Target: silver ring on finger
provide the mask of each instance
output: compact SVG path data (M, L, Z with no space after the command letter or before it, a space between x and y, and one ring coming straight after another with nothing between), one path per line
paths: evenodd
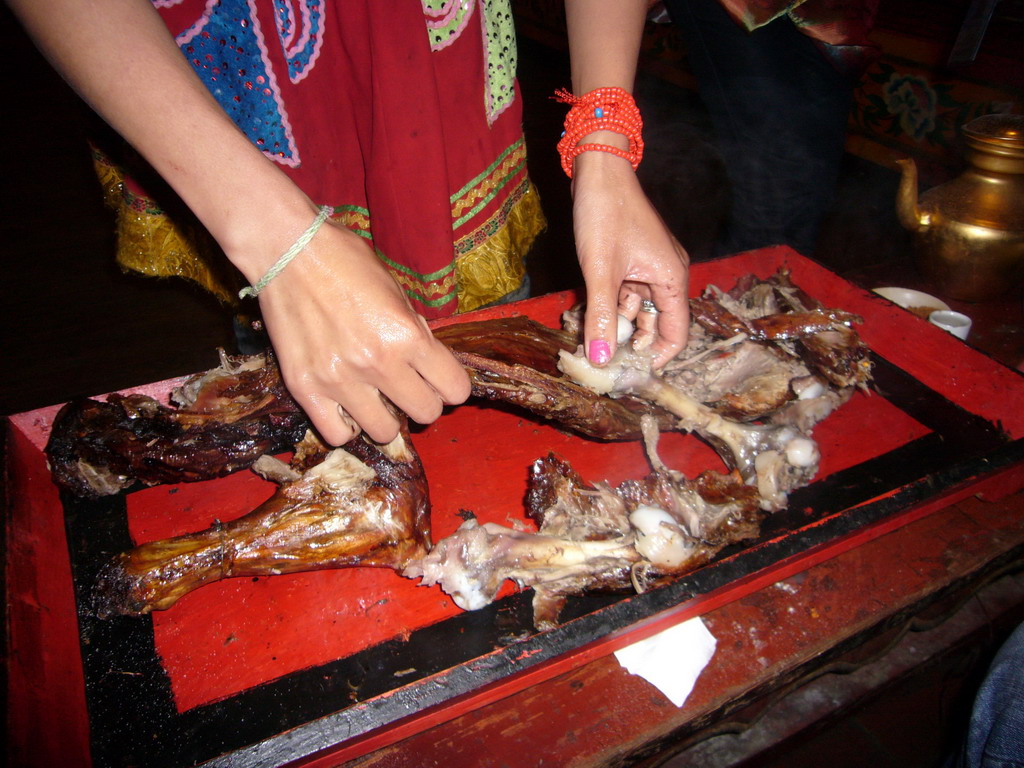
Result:
M640 307L640 311L652 314L658 314L659 311L653 301L649 299L642 299Z

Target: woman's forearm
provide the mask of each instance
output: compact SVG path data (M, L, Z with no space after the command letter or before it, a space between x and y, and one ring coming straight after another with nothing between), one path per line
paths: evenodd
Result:
M208 229L250 281L258 279L294 236L308 225L312 207L301 191L235 126L192 69L149 0L7 0L40 49L80 96L145 158L172 187Z
M573 90L578 95L600 87L619 87L631 92L633 88L640 43L646 17L647 0L566 0L566 12L570 47Z
M149 0L8 0L42 51L82 97L154 167L199 218L251 284L258 282L313 222L317 208L288 176L237 128L192 69ZM433 338L425 320L415 314L404 292L378 259L371 244L345 227L326 225L301 246L301 254L258 294L260 309L278 358L286 385L326 441L337 446L350 440L357 424L379 443L392 441L400 426L388 402L423 424L437 419L445 405L464 401L471 391L468 376L445 346Z
M587 289L587 307L584 326L584 345L591 362L601 365L611 360L617 346L618 313L637 321L638 330L650 338L657 368L662 366L684 346L688 332L687 285L687 256L643 192L632 166L633 158L600 149L602 144L624 151L631 146L631 137L617 130L602 129L579 138L589 148L573 158L573 221L577 252ZM566 0L566 8L572 63L573 92L579 97L601 88L618 88L633 92L640 44L646 19L647 0ZM656 319L639 311L643 299L652 300L659 311Z

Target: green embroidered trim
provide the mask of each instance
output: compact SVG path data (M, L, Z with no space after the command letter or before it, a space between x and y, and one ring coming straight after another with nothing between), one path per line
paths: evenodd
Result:
M347 204L343 205L335 206L333 208L335 214L344 212L361 214L369 219L369 209L365 207L352 204Z
M457 297L456 290L455 261L431 274L422 274L388 258L376 245L374 250L377 257L394 276L408 296L426 306L434 308L444 305ZM336 216L334 220L346 226L357 235L372 240L369 212L367 208L355 205L334 206ZM431 299L427 298L426 294L432 294L438 297Z
M467 183L459 190L450 197L450 202L454 208L458 200L464 196L474 187L478 185L487 177L495 171L505 159L509 155L525 144L525 137L521 137L507 148L483 171Z
M525 155L522 161L518 163L507 173L501 178L500 183L495 186L481 201L453 223L453 229L457 229L474 216L491 202L502 190L506 185L525 169L526 165Z
M372 240L372 231L369 210L365 207L352 204L333 206L332 221L343 225L353 233L367 240Z
M455 42L469 27L475 4L479 6L480 28L484 35L483 39L485 63L483 104L488 125L492 125L515 99L515 77L517 65L517 49L515 27L510 0L420 0L427 22L428 40L432 51L438 52Z
M411 277L423 283L434 282L442 279L453 271L455 268L454 262L434 273L426 274L421 274L405 266L393 261L387 257L377 248L376 253L381 260L392 269L403 274Z
M504 226L512 209L523 198L530 188L530 182L528 178L522 181L510 195L495 214L470 234L456 241L455 246L455 252L458 257L464 255L480 245L491 237Z
M457 294L454 290L445 296L431 300L425 298L417 291L407 287L406 292L409 297L426 306L433 308L437 308L457 299Z
M481 9L487 61L485 104L488 124L492 125L509 106L515 98L514 82L517 68L517 46L515 28L510 0L483 0Z

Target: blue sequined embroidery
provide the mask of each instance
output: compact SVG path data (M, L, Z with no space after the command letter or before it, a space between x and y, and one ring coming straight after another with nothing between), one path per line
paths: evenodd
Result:
M278 33L288 64L289 77L292 82L298 82L305 77L318 55L322 40L324 6L322 0L303 0L298 4L301 15L301 25L297 24L294 4L288 0L274 0L276 25Z
M217 0L208 4L203 16L176 38L180 48L199 76L222 107L243 132L269 157L285 165L299 166L300 158L274 72L270 64L260 23L248 0ZM306 4L317 7L316 15L303 13L303 20L316 18L316 36L303 34L292 51L288 50L286 40L291 40L278 23L279 38L288 58L290 72L296 72L293 82L305 76L314 62L320 46L320 31L322 27L321 0L305 0Z

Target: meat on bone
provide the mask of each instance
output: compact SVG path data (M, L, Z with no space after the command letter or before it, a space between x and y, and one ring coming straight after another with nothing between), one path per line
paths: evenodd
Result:
M262 455L291 448L307 431L308 419L285 389L273 356L230 357L221 353L221 366L189 379L172 394L170 407L142 394L110 395L105 402L91 399L73 400L62 407L55 419L46 450L54 482L77 496L95 498L118 493L138 482L146 485L197 481L220 477L251 466Z
M728 465L738 470L744 481L758 489L764 510L772 511L785 508L788 492L809 482L817 470L820 455L815 441L791 425L755 425L731 421L668 383L651 369L652 355L626 344L619 346L612 360L602 367L593 366L581 353L560 352L560 368L574 380L598 393L612 396L627 393L649 400L678 417L678 427L702 436L715 446Z
M668 469L656 458L655 437L646 443L656 471L642 481L629 481L614 489L603 483L588 486L567 463L551 455L536 461L531 467L527 497L527 513L539 525L535 534L471 519L403 571L405 576L421 579L424 586L439 585L461 607L470 611L492 603L505 580L533 590L534 625L541 630L557 626L561 609L569 596L591 591L643 590L664 578L685 573L706 563L725 546L756 535L761 514L756 491L730 476L706 471L694 482ZM652 421L647 434L658 434Z
M248 467L265 453L286 449L302 436L309 422L285 389L272 355L246 358L223 357L221 367L190 379L173 394L171 407L143 395L111 395L106 402L82 399L65 405L56 419L46 450L54 479L61 487L79 496L96 497L119 492L136 483L190 482L218 477ZM737 298L709 287L709 294L720 298L721 308L710 301L694 304L691 344L666 370L664 378L721 415L744 421L763 419L792 424L805 431L850 395L836 396L849 386L863 387L871 371L865 349L849 326L853 316L819 307L781 275L746 287ZM562 375L556 366L560 351L575 350L579 339L573 332L550 329L523 316L455 324L435 331L470 373L474 396L509 403L583 435L608 440L639 438L641 415L655 412L664 430L676 422L670 413L631 395L619 393L615 399L604 397ZM710 328L726 333L740 330L727 339L716 339ZM798 393L799 383L807 381L813 386Z
M100 615L139 615L169 608L184 595L207 584L227 578L261 576L355 566L387 567L399 570L425 554L430 546L429 495L423 469L404 425L400 435L387 445L377 445L361 434L343 447L328 452L318 445L311 452L300 446L292 466L266 456L254 468L281 484L272 497L251 512L231 522L215 524L204 531L146 543L118 555L101 570L95 595L95 610Z
M192 589L222 578L362 565L391 567L443 587L465 608L487 604L507 579L533 589L537 626L553 626L566 596L596 589L642 589L659 579L699 567L727 545L757 534L761 513L784 507L788 492L812 479L819 457L809 429L866 382L871 369L848 314L822 308L789 283L786 275L723 292L713 288L694 307L691 343L662 376L651 372L649 356L623 343L612 365L598 370L574 354L579 335L547 328L523 316L459 324L435 332L470 373L474 395L513 404L575 431L601 439L645 438L654 471L642 480L586 486L565 463L550 457L534 462L527 511L539 525L536 534L470 521L429 553L427 484L406 436L390 447L374 447L364 437L333 453L301 442L290 466L262 455L297 439L308 423L283 387L273 358L224 358L221 368L191 379L175 393L171 408L140 395L112 396L107 404L87 400L68 407L58 419L47 451L57 480L74 492L86 495L115 493L137 480L147 484L205 479L250 465L281 484L273 498L244 518L194 534L143 545L119 556L104 570L98 607L104 613L141 613L166 608ZM693 431L714 444L734 473L705 472L692 481L662 465L656 454L657 433L673 427Z

